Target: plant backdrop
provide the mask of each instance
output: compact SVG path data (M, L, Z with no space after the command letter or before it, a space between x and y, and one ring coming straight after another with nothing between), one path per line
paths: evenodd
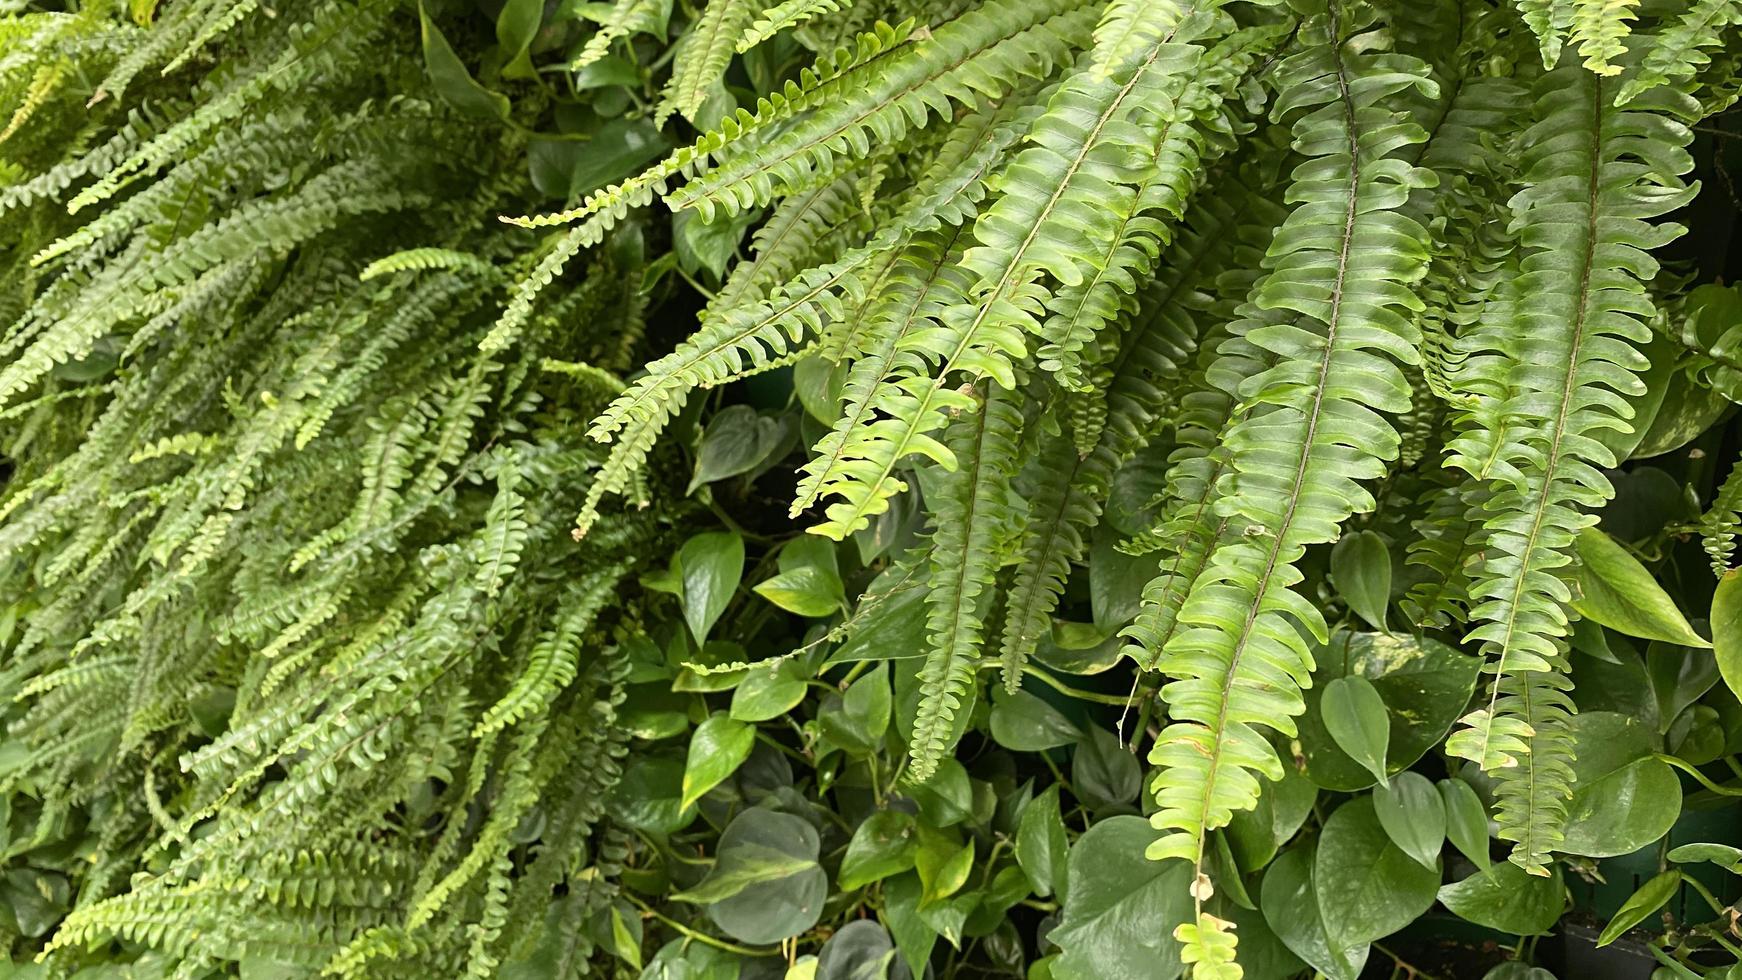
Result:
M1729 571L1742 523L1742 292L1735 288L1742 0L419 0L0 0L0 914L13 977L505 977L1110 980L1604 976L1610 943L1667 978L1742 979L1742 573Z

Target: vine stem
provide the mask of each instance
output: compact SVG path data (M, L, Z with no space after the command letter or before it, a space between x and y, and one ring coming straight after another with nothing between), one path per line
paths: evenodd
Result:
M765 957L781 955L779 949L765 949L743 946L719 939L693 929L659 912L633 896L625 896L646 915L656 919L686 937L726 951L748 956Z

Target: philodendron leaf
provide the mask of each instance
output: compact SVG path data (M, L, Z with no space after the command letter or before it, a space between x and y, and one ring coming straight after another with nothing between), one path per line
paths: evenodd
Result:
M1681 864L1704 862L1710 862L1734 874L1742 874L1742 849L1728 845L1713 843L1694 843L1679 846L1669 851L1667 855L1668 860Z
M732 719L745 722L761 722L776 718L790 711L802 701L807 690L805 669L797 660L789 659L782 661L772 669L758 665L752 666L734 691L730 711Z
M420 2L419 9L424 59L431 83L437 95L462 113L482 118L507 119L510 111L510 103L507 97L479 84Z
M1445 807L1446 834L1455 847L1479 869L1487 869L1490 864L1488 822L1486 809L1473 787L1462 779L1454 777L1440 780L1437 787Z
M1266 922L1290 951L1331 980L1355 980L1361 974L1370 947L1364 942L1348 946L1333 941L1328 933L1317 896L1314 878L1315 852L1311 846L1298 846L1279 855L1264 875L1260 905Z
M754 745L755 726L732 719L726 712L717 712L699 724L692 735L682 781L681 807L687 809L709 791L732 774L748 757Z
M678 562L682 585L681 603L685 619L697 643L705 640L709 631L723 613L742 577L745 553L742 537L732 532L708 532L691 537L680 550Z
M1714 593L1710 615L1715 659L1724 682L1736 697L1742 698L1742 569L1732 569L1724 574Z
M1300 753L1305 764L1301 774L1320 787L1344 793L1364 789L1374 784L1374 774L1338 746L1325 724L1321 707L1323 692L1334 678L1357 675L1366 678L1379 691L1391 717L1386 759L1387 773L1397 773L1409 767L1439 743L1464 710L1477 681L1481 660L1439 641L1405 634L1339 632L1315 656L1314 686L1304 692L1308 711L1298 720Z
M1158 836L1147 820L1133 816L1118 816L1097 822L1070 847L1067 898L1050 940L1064 951L1052 968L1054 980L1103 980L1140 977L1149 980L1173 980L1182 970L1178 944L1171 938L1174 929L1191 918L1193 903L1187 889L1191 869L1182 861L1155 862L1144 858L1144 851Z
M859 824L850 840L839 870L839 887L844 890L853 890L914 867L917 836L915 820L911 814L896 810L879 810Z
M1668 765L1654 757L1660 741L1653 727L1631 716L1613 712L1588 711L1574 715L1570 727L1575 740L1574 791L1568 802L1564 838L1556 850L1591 857L1609 857L1627 854L1663 837L1681 813L1682 793L1679 779Z
M1070 744L1078 740L1080 732L1067 718L1044 700L1023 690L1004 695L1001 690L994 694L990 722L993 739L1004 748L1021 752L1038 752Z
M1334 679L1327 686L1320 700L1320 709L1325 726L1338 746L1370 772L1383 784L1387 783L1386 754L1390 731L1388 714L1383 700L1370 681L1358 674Z
M1591 527L1582 531L1574 542L1579 564L1573 576L1579 588L1571 606L1583 616L1626 635L1701 648L1712 646L1693 629L1673 600L1648 570L1623 547L1597 528Z
M892 701L887 663L878 666L853 682L842 695L828 695L818 713L818 727L830 742L856 755L867 755L881 744L891 719Z
M828 877L818 864L819 840L816 830L804 819L756 806L737 815L721 835L714 868L691 893L691 900L707 902L709 915L720 929L742 942L769 945L799 935L817 923L828 894ZM710 885L716 879L728 879L731 887Z
M721 410L709 422L697 452L694 472L686 493L693 492L698 486L750 472L766 459L781 444L783 429L779 419L762 415L748 405L733 405Z
M1639 924L1669 901L1680 888L1684 873L1679 869L1672 869L1656 876L1638 888L1623 904L1602 932L1597 943L1599 947L1608 945Z
M1502 932L1520 936L1546 933L1559 918L1563 910L1565 894L1558 868L1548 877L1532 875L1510 861L1491 864L1486 870L1440 888L1437 896L1440 903L1465 920Z
M1314 880L1320 911L1330 941L1343 950L1379 939L1406 926L1433 905L1440 879L1438 871L1426 869L1393 844L1381 826L1370 797L1356 797L1336 810L1325 823L1314 861Z
M1392 580L1391 550L1380 535L1369 529L1343 536L1333 547L1330 558L1330 577L1349 609L1380 632L1386 632L1386 610L1390 600Z
M1414 772L1404 772L1393 778L1389 784L1382 784L1373 792L1373 805L1380 822L1391 841L1418 863L1431 870L1437 870L1439 853L1446 840L1447 816L1443 799L1434 784L1424 776Z
M1065 887L1068 849L1068 839L1060 808L1060 786L1055 783L1040 795L1029 801L1022 812L1015 843L1016 858L1034 893L1043 898Z

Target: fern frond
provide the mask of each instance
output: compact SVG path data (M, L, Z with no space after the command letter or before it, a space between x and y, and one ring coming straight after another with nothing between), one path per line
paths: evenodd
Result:
M1622 66L1612 62L1626 53L1625 39L1629 36L1638 0L1573 0L1574 10L1570 36L1584 58L1583 66L1598 75L1611 76L1622 73Z
M865 158L873 145L895 145L935 113L946 113L953 104L975 105L981 97L997 99L1024 80L1046 77L1088 32L1093 12L1079 0L992 0L881 58L869 59L804 99L805 112L765 141L714 155L715 165L666 196L672 208L695 208L708 218L719 208L737 211L767 204L775 195L809 187L817 174L831 172L837 157Z
M983 626L992 595L992 587L1016 504L1010 497L1010 480L1018 458L1017 437L1023 421L1018 401L993 385L979 410L960 417L944 436L959 466L942 477L934 509L934 530L926 600L929 649L919 675L920 699L911 742L912 778L919 782L931 777L939 761L951 752L954 719L976 677Z
M660 126L674 112L693 122L698 122L701 109L715 92L723 93L723 76L735 49L734 42L749 25L757 10L759 0L708 0L699 17L688 29L681 40L655 119Z
M1713 571L1720 578L1730 569L1738 530L1742 528L1742 465L1733 465L1731 471L1717 491L1710 506L1700 519L1699 524L1703 547L1710 560Z
M743 53L782 31L795 27L821 15L837 13L852 6L855 0L781 0L773 6L763 10L736 41L736 52Z
M1397 450L1399 436L1382 414L1407 411L1410 392L1398 364L1415 362L1418 336L1406 314L1421 306L1408 287L1425 272L1427 231L1401 211L1415 188L1432 185L1432 177L1399 158L1398 152L1427 138L1397 107L1402 91L1436 92L1423 62L1381 50L1370 24L1334 0L1301 25L1305 49L1280 63L1277 113L1294 115L1294 148L1307 159L1295 169L1288 199L1295 204L1265 256L1269 273L1252 289L1252 311L1286 315L1282 322L1261 318L1235 324L1223 351L1265 351L1276 359L1236 388L1250 407L1225 437L1234 477L1216 512L1244 525L1219 543L1179 614L1187 629L1174 633L1158 666L1173 679L1162 691L1172 718L1151 752L1159 810L1152 821L1165 834L1149 849L1152 858L1184 857L1203 875L1207 834L1258 802L1259 778L1280 779L1282 766L1257 725L1291 735L1313 665L1311 645L1328 634L1318 609L1291 589L1302 577L1294 566L1308 545L1333 541L1343 520L1374 505L1361 481L1379 477Z
M1692 198L1679 176L1693 164L1683 147L1692 134L1674 117L1695 112L1690 98L1660 87L1648 94L1649 113L1615 109L1612 85L1584 70L1565 67L1543 77L1537 89L1534 124L1523 139L1522 158L1528 186L1511 201L1523 256L1513 323L1479 336L1492 349L1470 367L1507 396L1508 430L1493 452L1494 495L1483 504L1484 557L1473 573L1471 615L1484 621L1468 638L1480 641L1496 679L1487 705L1470 714L1446 745L1452 754L1478 762L1498 778L1500 837L1516 842L1512 861L1543 875L1560 832L1571 781L1566 666L1562 651L1570 592L1559 571L1569 564L1573 539L1615 491L1599 468L1616 464L1598 436L1605 429L1627 430L1632 412L1624 398L1638 392L1652 306L1643 285L1657 270L1648 252L1680 235L1680 225L1647 223Z
M487 261L471 254L450 249L435 247L421 247L397 252L372 262L358 274L359 281L368 281L377 277L404 271L455 270L477 273L492 278L496 273L495 267Z
M1726 34L1733 36L1735 27L1742 26L1742 0L1696 0L1674 23L1665 26L1650 38L1650 45L1636 73L1624 82L1616 98L1617 105L1625 106L1645 91L1660 85L1675 84L1691 78L1712 62L1705 50L1726 44Z

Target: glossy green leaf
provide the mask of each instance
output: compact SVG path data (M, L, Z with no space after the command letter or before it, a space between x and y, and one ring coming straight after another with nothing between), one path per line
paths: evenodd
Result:
M1737 698L1742 698L1742 570L1730 570L1721 578L1713 597L1710 619L1713 633L1714 658L1726 685Z
M1268 925L1293 954L1332 980L1357 980L1370 952L1366 942L1345 946L1332 940L1327 930L1315 885L1315 849L1309 846L1292 848L1281 854L1267 870L1263 880L1260 908Z
M1485 807L1475 790L1463 779L1453 777L1439 780L1437 788L1445 808L1446 822L1446 835L1456 848L1480 870L1486 870L1491 864L1489 849L1488 815Z
M1313 878L1326 933L1338 948L1346 949L1390 935L1418 917L1433 904L1439 885L1439 872L1422 867L1393 843L1382 828L1370 797L1357 797L1338 808L1327 820L1315 855Z
M1729 872L1742 874L1742 848L1716 843L1693 843L1679 846L1670 850L1667 855L1668 860L1679 863L1710 862Z
M1333 679L1326 687L1320 699L1319 706L1325 727L1340 749L1373 774L1381 784L1387 782L1386 756L1390 730L1389 717L1383 699L1371 682L1358 674Z
M1135 754L1119 744L1118 738L1109 730L1095 726L1078 739L1071 761L1071 782L1076 795L1085 805L1095 810L1135 803L1141 790L1142 772Z
M538 31L544 12L544 0L506 0L497 17L495 27L501 57L504 64L503 75L509 78L530 78L536 74L528 57L528 50Z
M1056 980L1171 980L1183 970L1178 945L1172 938L1174 928L1192 917L1192 901L1187 891L1191 870L1181 861L1148 861L1143 853L1157 835L1145 819L1133 816L1117 816L1094 823L1070 849L1067 896L1059 924L1049 937L1063 952L1051 969Z
M727 778L748 758L755 742L755 727L733 719L724 712L716 712L698 726L692 735L683 773L681 805L686 810L709 791Z
M779 448L783 440L783 428L778 418L761 415L748 405L733 405L721 410L709 422L697 451L695 469L686 493L692 493L699 486L750 472L767 459L770 454Z
M1414 772L1405 772L1375 789L1372 798L1376 814L1388 837L1409 856L1426 868L1437 871L1439 854L1446 840L1447 816L1443 799L1434 784L1424 776Z
M754 591L780 608L798 615L810 617L825 617L839 611L845 603L840 581L826 569L815 567L802 567L779 573L755 586Z
M1380 535L1369 529L1343 535L1333 547L1330 558L1330 573L1332 581L1349 609L1371 626L1382 632L1387 631L1386 612L1390 600L1392 584L1391 550Z
M965 769L955 758L941 759L934 775L922 783L910 784L905 787L906 793L919 805L922 819L933 827L947 827L960 823L973 815L973 785Z
M480 118L507 119L510 111L509 98L479 84L436 25L420 0L419 12L424 60L435 94L463 113Z
M892 711L892 695L887 664L880 664L851 683L842 695L829 694L823 701L817 719L818 727L830 742L854 754L869 754L881 744L890 723Z
M1267 865L1278 852L1300 829L1310 815L1319 789L1292 767L1287 766L1282 781L1266 785L1254 810L1236 812L1224 835L1242 872L1256 871Z
M1465 920L1505 933L1521 936L1543 934L1550 930L1561 916L1565 900L1565 892L1558 869L1549 877L1531 875L1512 861L1492 863L1487 869L1457 882L1440 887L1437 897L1440 903Z
M859 919L845 925L831 936L819 952L813 980L897 980L891 974L891 967L898 966L896 948L887 930L874 920ZM900 967L897 976L906 976L905 967Z
M808 690L806 672L800 662L788 659L771 669L753 665L734 690L729 716L738 721L747 722L767 721L788 713L802 702Z
M1656 733L1632 718L1608 712L1584 712L1574 716L1571 725L1575 741L1574 794L1568 802L1564 838L1558 849L1568 853L1600 858L1630 853L1663 837L1681 813L1682 793L1679 780L1670 766L1650 756L1657 744Z
M1000 745L1013 751L1030 752L1044 751L1073 743L1081 736L1079 730L1056 709L1040 698L1022 689L1012 694L998 692L993 695L990 722L993 739Z
M691 537L683 546L678 557L682 586L681 606L692 635L698 642L703 641L726 608L742 577L745 553L742 538L731 532L708 532Z
M817 863L820 839L810 824L796 816L762 808L751 808L736 816L721 835L714 867L697 887L697 891L709 891L711 879L730 878L733 886L726 897L708 900L708 915L723 932L744 943L771 944L803 933L817 923L828 893L827 876Z
M1646 653L1646 667L1658 706L1659 732L1666 732L1683 711L1716 685L1721 675L1714 651L1688 648L1654 641Z
M1672 869L1656 876L1643 884L1624 902L1601 933L1597 943L1599 947L1608 945L1639 924L1665 905L1681 887L1683 872L1679 869Z
M957 893L966 883L973 867L976 848L973 839L963 841L954 835L932 831L922 826L919 833L919 843L914 855L916 868L922 888L921 910Z
M1574 545L1579 564L1573 577L1577 587L1573 608L1589 619L1629 636L1703 648L1712 645L1695 632L1673 600L1652 575L1624 548L1599 529L1591 527L1580 532Z
M1315 654L1314 686L1304 692L1308 711L1299 720L1299 739L1307 778L1322 788L1347 792L1373 786L1376 777L1337 745L1324 724L1321 705L1324 688L1335 678L1353 674L1367 678L1380 693L1389 712L1390 729L1386 755L1388 773L1397 773L1409 767L1440 742L1463 711L1475 687L1481 660L1435 640L1403 635L1339 632L1326 647Z
M1060 807L1060 787L1056 783L1028 802L1022 813L1015 841L1016 858L1034 893L1043 898L1065 889L1069 842Z
M894 940L902 960L913 976L922 977L926 974L926 965L938 937L937 931L927 924L919 915L921 891L917 873L909 872L888 880L884 887L884 903L880 911L884 923Z
M840 867L838 885L843 890L853 890L912 868L917 844L916 824L911 814L895 810L879 810L863 821L855 829Z

